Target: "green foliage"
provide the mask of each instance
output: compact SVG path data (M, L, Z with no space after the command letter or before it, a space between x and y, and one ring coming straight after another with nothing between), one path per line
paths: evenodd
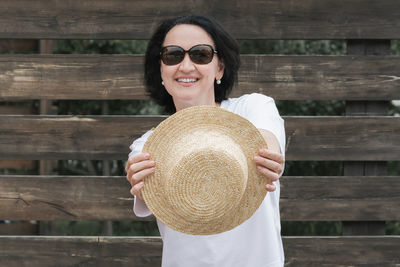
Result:
M142 222L122 221L118 221L120 222L115 222L113 223L114 231L114 235L121 236L127 235L138 236L142 235L149 236L159 236L160 234L158 230L156 221Z
M66 235L89 236L96 236L103 235L103 231L102 229L105 222L99 221L54 221L52 227L52 235ZM112 222L113 228L113 235L118 236L130 235L135 236L159 236L159 232L155 221L119 221L115 222Z
M281 227L281 231L282 235L289 236L306 236L315 235L334 236L341 235L342 231L342 222L282 222Z
M148 41L146 40L59 40L57 44L57 48L53 53L66 54L74 53L77 54L143 54L146 49Z
M386 235L400 235L400 221L391 221L386 223Z
M389 161L388 164L388 175L396 176L400 176L400 161Z
M391 40L391 55L393 55L400 56L400 40Z
M55 221L52 226L54 230L52 230L54 235L69 235L90 236L96 236L101 235L101 222L93 221Z
M284 176L311 176L315 175L326 176L339 176L343 174L343 164L338 161L289 161L285 163Z
M344 115L345 111L345 101L320 101L304 100L302 101L276 101L276 104L281 116L340 116Z
M150 100L112 100L108 101L88 100L60 100L58 101L54 101L54 106L56 106L59 115L154 115L161 114L163 110L161 107ZM103 113L104 108L108 113Z
M242 54L262 54L260 53L269 54L294 55L342 55L346 54L346 42L341 40L238 40Z

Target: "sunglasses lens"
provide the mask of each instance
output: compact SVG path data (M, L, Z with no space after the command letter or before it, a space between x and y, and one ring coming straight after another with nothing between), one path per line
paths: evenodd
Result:
M188 50L188 52L191 59L193 63L198 64L207 64L211 62L213 58L215 52L211 46L205 45L197 45ZM161 59L165 65L175 65L180 63L184 59L186 51L182 48L178 46L167 46L162 48L161 55Z
M169 65L175 65L179 63L183 60L185 53L185 51L181 48L177 46L169 46L163 48L161 54L161 58L164 64Z
M191 48L189 52L189 55L192 61L196 64L207 64L211 62L213 58L214 53L213 49L209 46L203 45L199 45Z

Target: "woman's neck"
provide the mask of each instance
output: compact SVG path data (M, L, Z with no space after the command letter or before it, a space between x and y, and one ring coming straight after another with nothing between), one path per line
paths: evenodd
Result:
M213 106L220 107L220 103L216 102L214 101L216 100L211 100L213 101L207 101L199 102L201 101L191 102L178 102L174 101L174 106L175 104L176 111L179 111L189 107L196 106L206 105L207 106Z

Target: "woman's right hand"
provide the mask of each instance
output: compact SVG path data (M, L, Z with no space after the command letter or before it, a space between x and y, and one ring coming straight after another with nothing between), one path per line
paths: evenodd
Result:
M141 152L129 158L125 168L126 173L127 173L126 177L128 181L132 187L130 193L135 196L142 200L143 200L141 191L144 185L143 179L147 176L154 173L155 167L155 162L152 160L150 160L150 154Z

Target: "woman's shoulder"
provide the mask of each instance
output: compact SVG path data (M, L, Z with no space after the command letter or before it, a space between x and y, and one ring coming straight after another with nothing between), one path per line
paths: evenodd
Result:
M257 105L261 104L262 105L274 103L274 99L270 97L263 94L257 93L252 93L250 94L245 94L239 97L234 98L230 98L224 101L223 101L222 105L228 108L231 107L242 107L250 105L250 106Z

